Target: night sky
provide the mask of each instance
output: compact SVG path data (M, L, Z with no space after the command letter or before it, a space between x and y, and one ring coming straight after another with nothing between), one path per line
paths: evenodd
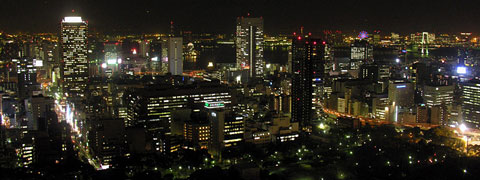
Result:
M306 31L315 32L320 32L325 29L340 30L348 32L364 30L370 31L378 29L387 32L399 32L403 34L421 31L440 32L480 32L480 2L472 0L441 0L433 1L421 0L383 1L355 0L315 0L291 0L287 1L279 0L225 0L221 1L201 0L132 0L128 1L100 0L1 0L0 9L0 31L13 32L57 32L62 17L70 14L72 9L89 21L90 29L97 32L110 33L119 33L123 32L134 33L168 32L169 23L172 19L177 27L183 30L189 30L193 32L234 33L236 16L246 16L249 11L254 16L262 16L265 20L265 33L270 34L293 32L300 26L304 26Z

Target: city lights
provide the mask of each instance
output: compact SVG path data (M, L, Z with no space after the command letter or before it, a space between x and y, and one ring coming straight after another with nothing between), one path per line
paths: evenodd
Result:
M0 34L0 164L4 179L93 179L101 177L111 179L320 179L421 179L425 177L451 179L475 179L480 173L471 168L480 163L480 70L478 66L480 41L474 9L480 2L456 3L453 12L442 13L451 3L418 3L354 3L345 1L319 2L315 1L279 3L266 0L213 3L178 2L142 3L126 6L121 3L106 3L98 1L80 1L76 3L11 1L2 4ZM416 23L419 15L411 12L421 10L427 16ZM308 8L323 7L319 13Z
M62 22L67 23L81 23L83 22L81 17L77 16L68 16L64 18Z
M462 133L466 132L467 128L465 124L461 124L460 126L459 124L459 129L460 129Z
M467 68L465 67L459 66L458 68L457 66L456 72L459 74L466 74L467 72Z

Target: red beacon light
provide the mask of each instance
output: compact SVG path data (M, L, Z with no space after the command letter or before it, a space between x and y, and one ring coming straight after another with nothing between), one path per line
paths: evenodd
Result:
M315 41L312 43L315 45L318 43Z
M299 37L296 39L301 40L302 39L301 36L297 36Z
M321 43L324 45L327 43L324 41Z

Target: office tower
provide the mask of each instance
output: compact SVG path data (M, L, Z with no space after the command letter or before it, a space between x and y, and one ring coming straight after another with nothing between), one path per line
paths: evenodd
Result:
M387 79L390 77L390 67L386 65L374 64L364 64L360 66L359 78L364 79L371 80L375 82L380 80Z
M264 47L263 18L245 18L241 17L237 18L236 37L235 41L236 47L236 68L243 70L248 70L249 74L249 77L259 77L263 76L264 66L264 58L263 49Z
M424 105L420 105L422 106L417 106L416 123L428 123L429 119L428 113L429 109Z
M92 150L92 154L98 158L100 166L103 168L109 168L112 164L112 160L118 157L122 156L125 149L125 131L124 122L122 119L108 118L101 118L92 120L92 125L91 129L88 134L89 143Z
M45 131L48 129L48 125L52 123L54 123L50 121L56 120L56 114L54 114L54 99L50 97L44 97L43 95L39 95L37 96L33 96L30 98L25 100L25 105L27 113L28 121L28 128L31 130L38 130Z
M244 140L245 128L245 121L243 117L236 115L236 113L232 111L227 111L220 109L211 109L208 114L208 118L211 124L210 126L211 128L210 132L211 136L209 147L209 153L215 156L220 154L223 149L238 146Z
M292 41L292 68L293 72L292 77L292 122L299 122L300 128L304 130L308 127L313 115L313 111L312 109L313 105L312 101L314 92L313 84L321 88L322 76L324 71L323 64L323 41L307 37L297 36ZM315 93L315 97L321 95Z
M166 44L163 39L158 38L153 40L149 43L148 51L150 63L150 72L151 70L153 74L160 74L160 72L168 72L167 67L169 66L166 62L167 58L167 54L163 51L167 52L166 49ZM163 67L165 64L165 68Z
M448 114L447 106L443 105L438 105L431 107L429 110L430 118L430 122L431 124L440 125L447 125L448 121Z
M37 85L37 69L34 65L34 59L28 58L24 58L17 60L17 65L18 85L19 97L22 98L27 98L32 95L32 91L40 89L39 88L34 86Z
M418 63L414 63L411 67L411 80L415 85L417 87L422 86L430 79L429 74L429 69L427 69L427 65L425 63L417 62Z
M87 49L87 30L88 26L86 21L83 21L81 17L75 16L65 17L61 24L61 35L60 40L62 51L62 56L61 65L62 69L63 89L67 96L67 98L74 99L83 98L85 94L84 93L88 79L89 74L88 72Z
M375 119L386 120L388 115L387 113L388 105L388 99L387 95L374 95L372 98L372 112L375 118Z
M454 92L455 87L452 85L448 86L425 86L423 95L424 103L430 108L434 106L446 105L450 107L453 102L453 98Z
M164 153L171 152L168 144L172 133L171 127L172 121L172 112L178 110L188 108L196 108L199 106L204 106L208 109L221 109L231 104L231 97L229 89L224 86L209 84L207 85L170 86L166 87L149 87L137 89L133 89L125 93L125 102L127 102L127 112L126 127L144 127L150 137L153 137L152 142L155 142L152 149L155 151Z
M394 122L398 122L398 114L406 110L414 105L414 89L412 84L411 83L407 83L402 80L393 80L389 83L388 92L389 107L388 109L389 115L388 120Z
M463 119L469 128L480 128L480 111L479 113L480 107L480 81L478 80L473 80L462 84L462 88L463 94L461 100L462 98L463 105L462 103Z
M365 40L357 40L352 44L351 45L350 64L350 69L359 69L361 65L366 63L373 58L373 49L371 45Z
M183 39L180 37L169 37L167 42L168 46L168 72L172 74L173 75L182 75L183 73Z
M195 113L198 114L203 114L198 117L193 117L188 121L184 122L183 133L184 139L190 142L195 150L197 146L201 149L207 149L210 139L210 124L207 118L206 119L207 116L205 112L201 112L203 113ZM202 116L205 115L205 117Z
M148 40L144 40L142 39L139 43L139 53L140 57L149 57L150 45L149 41Z
M102 72L106 73L107 72L110 74L117 71L118 69L118 65L122 63L122 59L120 59L118 51L119 50L118 43L114 42L109 42L104 44L104 61L102 64Z

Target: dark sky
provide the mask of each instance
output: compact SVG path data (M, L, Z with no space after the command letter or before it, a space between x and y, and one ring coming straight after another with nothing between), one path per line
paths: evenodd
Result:
M320 32L325 29L340 30L349 32L363 30L371 31L377 29L386 32L399 32L403 34L420 31L443 32L480 32L480 2L473 0L400 0L396 1L384 0L277 0L152 0L132 0L128 1L120 0L0 0L0 31L13 32L56 32L63 16L68 15L72 9L89 21L90 30L101 32L133 32L137 33L164 32L168 31L170 19L182 29L198 32L234 33L236 16L246 16L248 11L255 16L262 16L265 21L265 30L266 34L292 32L302 25L307 31Z

